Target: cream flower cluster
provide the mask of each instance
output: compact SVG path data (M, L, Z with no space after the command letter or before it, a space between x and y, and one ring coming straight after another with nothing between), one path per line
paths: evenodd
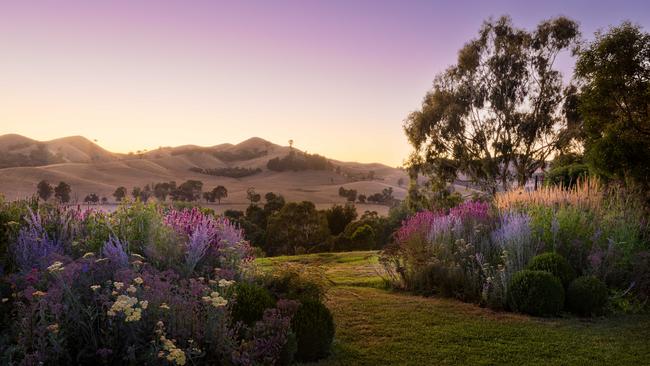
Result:
M59 261L55 261L48 267L47 268L48 271L52 273L59 272L64 270L63 263Z
M164 358L168 361L178 365L186 365L186 356L184 352L174 344L174 341L166 338L164 330L164 325L162 321L158 321L156 328L156 333L160 336L160 340L162 344L163 349L158 354L158 358Z
M208 303L216 308L222 307L228 304L228 300L224 299L217 291L213 292L208 296L206 296L202 297L202 300L207 303Z
M119 295L107 313L108 316L115 316L119 313L126 315L125 322L131 322L140 320L142 315L142 311L148 307L148 303L146 300L140 301L135 297L131 297L126 295Z

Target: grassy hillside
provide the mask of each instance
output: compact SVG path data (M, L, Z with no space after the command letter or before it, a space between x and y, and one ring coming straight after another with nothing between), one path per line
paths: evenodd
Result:
M374 252L329 253L287 257L264 258L256 260L262 270L272 270L274 263L291 262L321 266L333 284L329 297L328 304L334 315L337 327L333 355L317 365L551 365L633 365L648 364L650 357L650 316L626 316L587 320L572 317L543 319L493 311L453 300L413 296L384 289L375 251Z

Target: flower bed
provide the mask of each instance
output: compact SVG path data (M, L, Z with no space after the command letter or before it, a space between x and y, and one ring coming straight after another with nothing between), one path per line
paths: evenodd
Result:
M3 220L1 289L0 363L32 365L43 364L209 364L270 365L290 362L296 350L288 344L295 343L291 320L301 304L297 301L278 298L251 324L233 320L231 309L237 301L236 284L256 281L251 270L251 250L240 229L226 219L203 214L197 209L179 211L141 203L125 204L114 213L23 203L1 203L0 220Z
M420 212L405 221L395 236L395 246L383 252L382 262L395 285L426 295L437 294L483 304L495 308L508 308L508 288L515 274L527 268L533 257L545 252L555 252L565 259L577 276L593 276L608 286L613 302L642 303L650 297L650 247L647 220L641 205L632 195L617 188L605 188L597 181L591 180L568 190L550 187L534 192L511 192L498 194L493 203L467 202L446 212Z

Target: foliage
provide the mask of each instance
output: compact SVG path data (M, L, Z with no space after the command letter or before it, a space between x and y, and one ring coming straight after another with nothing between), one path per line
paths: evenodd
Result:
M266 309L274 307L275 301L267 289L261 286L251 283L242 282L237 284L234 289L236 296L235 301L232 307L232 313L233 321L238 322L240 321L250 326L263 318Z
M59 202L64 203L68 203L70 200L71 186L64 182L59 182L59 183L54 189L54 193L55 197Z
M41 180L37 185L37 193L39 197L40 198L45 201L47 201L52 195L54 191L51 185L45 180Z
M343 187L339 187L339 191L338 192L339 196L346 198L348 202L355 202L357 199L358 192L354 189L347 189Z
M222 176L234 178L241 178L254 175L260 173L262 170L259 168L228 167L222 168L210 168L206 169L197 167L193 167L189 169L190 171L202 174L216 176Z
M560 154L552 161L549 171L545 173L545 184L552 186L559 186L563 188L569 188L575 186L580 181L585 179L589 173L589 168L583 161L583 157L574 153Z
M576 314L583 316L588 316L600 314L604 310L608 300L608 290L606 285L600 280L593 276L582 276L573 281L568 288L567 295L567 305L568 309Z
M188 180L181 184L174 190L170 191L171 198L174 200L185 201L196 201L200 199L203 186L203 182L196 180Z
M289 154L281 158L277 157L269 160L266 167L270 170L281 172L290 170L294 171L315 170L327 170L332 168L331 163L324 157L317 154L310 154L298 152L292 149Z
M323 301L327 292L331 285L330 281L326 277L322 268L316 265L304 265L287 263L284 263L273 266L272 270L267 272L264 278L265 287L269 288L276 297L302 301L309 300Z
M562 309L565 301L564 293L564 289L559 279L548 272L544 271L523 270L514 275L509 285L508 302L511 310L537 316L551 316L558 315Z
M575 69L575 76L581 84L578 109L583 122L583 133L586 161L595 171L604 176L621 180L628 177L641 186L648 192L650 172L650 119L647 108L650 103L650 34L643 32L639 27L626 22L605 32L597 32L594 40L585 44L580 51Z
M555 57L576 43L579 34L577 22L561 17L541 22L533 32L514 27L509 17L502 17L494 21L485 22L477 38L470 41L459 51L457 64L435 78L433 89L425 97L421 110L410 114L404 127L409 140L415 149L410 162L411 167L418 170L427 165L431 175L451 183L456 179L458 172L464 173L487 191L496 192L499 187L508 189L513 178L521 185L539 168L543 167L547 158L570 141L572 123L562 113L565 96L574 90L569 87L564 89L561 73L554 68Z
M117 200L115 201L120 202L126 197L127 191L126 187L120 186L121 187L117 187L113 194L113 197Z
M140 202L123 204L113 213L37 204L30 201L1 205L0 219L15 221L17 227L6 233L13 264L4 268L0 282L3 299L0 338L0 359L3 364L85 364L98 362L108 364L195 364L274 365L286 353L285 348L292 337L291 320L298 304L290 301L273 302L262 308L258 320L248 324L235 324L231 307L237 300L232 285L243 280L250 260L249 249L240 230L226 219L203 214L198 209L178 211ZM5 283L14 295L6 299Z
M314 250L325 243L330 234L325 215L317 211L313 203L306 201L298 203L292 202L287 204L276 214L268 218L266 252L271 255L283 253L288 253L292 254L300 250Z
M535 271L545 271L550 273L559 279L565 288L568 288L569 284L574 280L576 276L575 272L566 259L557 253L548 252L536 256L531 260L527 269Z
M314 361L325 357L329 355L335 331L333 318L331 313L327 307L321 302L313 300L304 300L301 304L292 320L292 328L296 335L297 339L297 346L296 359L300 361Z
M342 205L334 205L329 209L325 211L329 229L332 235L337 235L343 232L348 224L349 224L357 218L357 213L356 208L352 205L349 204L344 206Z

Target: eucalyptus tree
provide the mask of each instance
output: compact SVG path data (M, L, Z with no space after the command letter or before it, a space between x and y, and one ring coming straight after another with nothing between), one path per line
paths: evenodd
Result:
M522 184L556 152L571 142L574 123L569 102L574 101L575 87L563 83L562 74L556 69L555 62L560 53L574 50L580 36L577 23L563 16L542 22L532 32L515 27L509 17L504 16L496 20L485 21L476 38L470 41L459 51L457 63L435 77L432 90L426 94L421 109L410 114L403 125L414 151L409 159L410 168L447 182L453 182L461 171L488 192L495 192L500 188L507 189L512 181Z

